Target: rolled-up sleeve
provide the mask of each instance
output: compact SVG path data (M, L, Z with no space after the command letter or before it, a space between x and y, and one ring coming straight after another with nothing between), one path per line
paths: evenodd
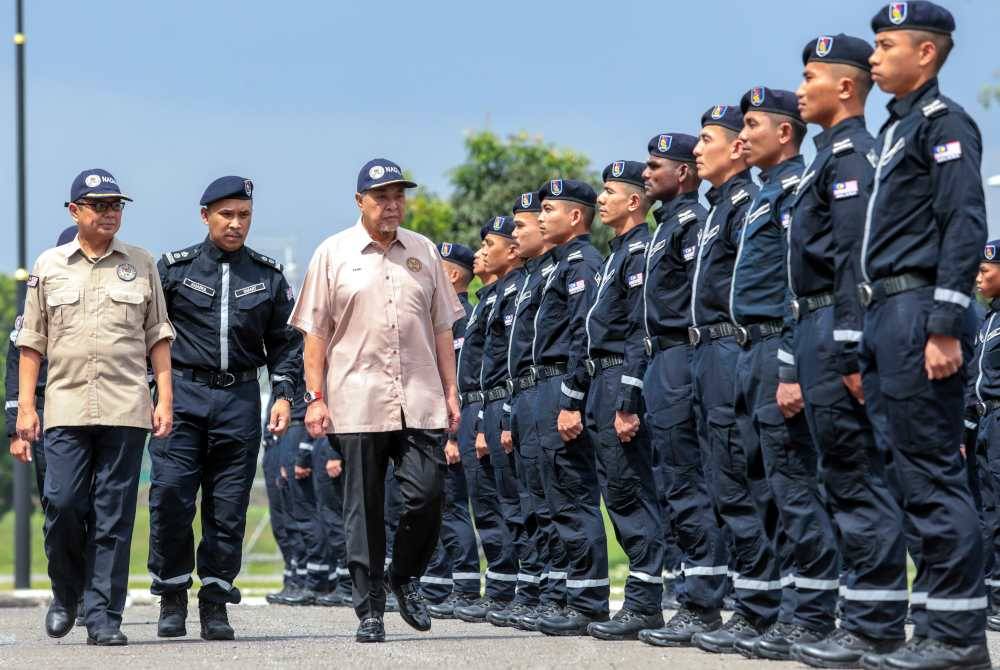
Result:
M45 308L45 294L44 283L41 278L41 269L37 261L29 278L21 329L16 339L16 345L20 348L26 347L36 351L45 356L48 348L48 331L47 312Z
M150 257L148 261L149 269L149 279L151 287L151 294L148 303L144 323L146 346L147 352L151 350L156 343L164 339L175 340L175 332L169 320L164 293L158 270L155 264Z
M434 297L431 308L431 313L435 335L445 330L450 330L454 323L465 316L465 311L452 284L445 273L442 262L433 263L434 271ZM434 253L438 254L435 248Z
M329 247L325 243L313 254L298 297L288 321L290 325L305 334L312 335L324 340L328 340L333 327L330 306L332 288L329 275L330 269Z

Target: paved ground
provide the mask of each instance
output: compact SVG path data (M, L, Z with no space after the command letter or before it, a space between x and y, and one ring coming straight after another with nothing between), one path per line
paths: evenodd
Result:
M0 668L30 668L35 669L80 668L149 670L155 668L183 669L205 667L293 667L300 668L329 667L347 663L349 667L453 668L633 668L658 667L743 670L794 668L798 664L749 661L738 656L717 656L691 650L661 650L639 643L608 643L585 638L553 638L492 627L436 620L430 634L415 633L395 613L386 616L388 642L380 645L359 645L352 640L357 621L349 608L238 606L230 608L230 617L239 639L232 642L205 642L199 639L196 607L188 623L189 637L165 642L154 635L158 609L148 604L127 608L124 629L131 642L124 648L87 647L85 631L77 629L59 641L46 638L43 628L44 607L0 608ZM1000 633L990 639L994 659L1000 659Z

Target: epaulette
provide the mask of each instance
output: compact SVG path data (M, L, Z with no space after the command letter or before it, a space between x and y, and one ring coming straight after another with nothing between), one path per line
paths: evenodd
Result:
M762 216L770 212L771 208L770 203L766 202L759 207L748 216L747 220L747 224L752 223Z
M685 224L697 218L696 214L692 209L687 209L680 212L677 216L678 222L682 224Z
M163 255L163 259L168 267L178 263L190 261L196 258L201 253L201 243L187 248L176 251L168 252Z
M733 205L738 205L750 199L750 194L744 189L740 189L739 191L731 196L731 201Z
M948 112L948 105L939 99L935 99L922 107L922 113L927 118L933 118Z
M794 187L799 183L800 179L799 175L793 175L781 180L781 185L783 190L787 191Z
M281 263L271 258L257 252L247 247L246 250L249 256L254 260L264 265L271 267L279 272L283 272L283 267Z
M628 244L628 250L629 254L633 254L645 251L646 247L646 243L639 241Z
M505 287L504 296L507 296L517 291L518 287L516 283L512 283Z
M833 155L839 155L851 152L855 149L851 138L846 138L833 143L832 150Z
M572 251L566 258L567 262L572 262L579 261L583 259L583 255L582 250L578 250Z

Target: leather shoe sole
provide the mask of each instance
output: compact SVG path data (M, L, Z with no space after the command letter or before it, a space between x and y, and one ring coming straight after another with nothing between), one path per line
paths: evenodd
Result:
M126 646L128 641L126 635L120 634L116 636L105 638L95 638L89 635L87 639L87 644L95 646Z

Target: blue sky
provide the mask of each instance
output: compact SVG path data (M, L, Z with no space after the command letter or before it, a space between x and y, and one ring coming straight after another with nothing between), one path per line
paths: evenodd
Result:
M795 89L799 80L801 46L816 34L844 32L870 38L868 22L880 2L791 0L690 2L440 2L189 1L32 2L27 0L29 255L50 245L69 219L62 205L74 174L88 167L107 167L136 201L127 211L121 237L157 254L197 242L205 235L196 204L205 185L219 175L235 173L255 179L255 217L249 245L271 252L286 239L303 267L317 242L354 221L353 191L358 168L373 155L389 156L438 193L448 194L447 171L463 158L463 133L486 126L502 134L524 130L586 153L598 169L615 158L644 158L647 138L661 130L693 132L703 110L716 103L735 102L752 85ZM1000 67L1000 57L994 49L1000 6L995 0L949 0L958 23L957 46L942 75L943 91L973 113L984 135L984 175L1000 174L1000 107L982 110L975 95ZM0 55L0 157L0 200L3 208L0 268L9 273L15 267L14 49L8 40ZM878 93L868 103L869 126L875 130L885 117L885 96ZM992 235L1000 234L1000 188L988 192ZM0 18L5 36L13 33L12 1Z

